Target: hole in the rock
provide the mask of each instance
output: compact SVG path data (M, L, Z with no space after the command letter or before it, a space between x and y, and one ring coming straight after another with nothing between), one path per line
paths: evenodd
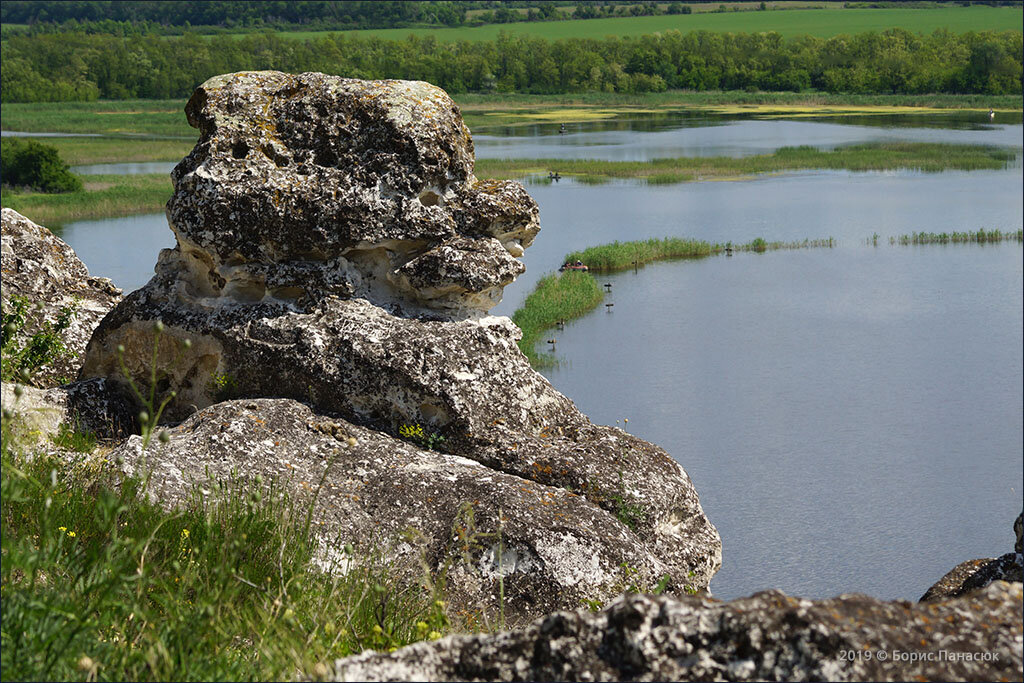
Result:
M257 302L263 299L265 292L265 288L262 284L249 281L233 281L226 286L223 295L226 297L232 298L237 301L248 302Z
M233 157L237 159L241 159L245 158L248 154L249 150L249 146L243 141L237 141L232 147L231 153Z
M305 292L304 288L296 286L282 286L270 290L270 293L273 298L280 300L297 300L304 296Z
M432 191L426 191L418 196L419 201L425 206L435 206L440 204L441 199L440 195Z

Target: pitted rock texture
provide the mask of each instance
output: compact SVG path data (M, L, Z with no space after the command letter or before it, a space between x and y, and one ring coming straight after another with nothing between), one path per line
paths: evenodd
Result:
M26 297L32 305L41 305L41 312L31 311L31 318L20 336L22 340L39 331L42 321L55 322L62 308L74 304L77 310L71 325L61 336L67 347L69 354L42 368L31 380L40 387L51 387L77 377L87 343L99 321L121 298L121 291L112 285L109 279L90 276L86 267L71 248L45 228L36 224L12 209L3 208L0 223L2 234L2 296L5 311L12 297Z
M481 314L522 265L515 259L538 231L536 206L519 184L477 181L472 176L472 144L456 108L442 91L423 83L354 81L315 74L244 73L213 78L196 91L187 108L190 120L202 130L199 144L174 172L176 190L167 212L179 246L161 253L154 278L108 314L90 343L82 377L122 377L122 360L137 384L148 385L155 341L154 322L164 323L157 355L160 395L176 392L164 416L177 421L227 398L289 398L396 438L404 426L417 425L444 438L445 452L482 464L493 477L506 475L584 497L655 559L635 568L645 579L670 574L670 589L705 588L721 563L721 542L684 470L659 448L616 429L594 425L530 366L515 344L521 332L508 320Z
M1021 552L1022 540L1022 521L1024 517L1023 513L1014 520L1013 528L1016 538L1013 552L1004 554L998 558L985 558L965 561L955 567L929 588L920 600L924 602L960 596L975 590L983 588L996 581L1022 582L1024 578L1024 563Z
M499 577L504 577L505 613L511 623L522 623L554 610L583 605L583 599L607 600L633 585L652 588L671 567L623 524L584 497L559 488L493 470L466 458L423 450L407 442L314 412L299 402L281 399L242 400L218 403L168 430L169 443L153 442L143 455L140 437L132 437L106 457L113 463L121 457L129 474L137 474L144 467L149 476L149 495L168 506L187 501L195 485L210 491L217 482L226 482L234 475L253 486L258 479L266 486L286 490L302 511L313 498L312 522L320 537L320 565L331 571L344 571L344 566L330 566L346 542L363 552L386 547L409 577L418 577L422 559L436 575L448 564L447 583L453 623L481 610L493 618L498 614ZM478 536L469 564L461 560L456 527L475 528ZM418 541L394 541L411 529ZM472 525L463 508L472 507Z
M338 681L657 681L686 680L733 681L795 681L1021 680L1022 660L1021 585L998 582L965 597L934 603L885 602L856 594L814 601L790 598L775 590L726 603L696 598L678 600L629 594L598 615L583 612L551 614L522 630L479 636L451 636L435 642L414 644L391 654L368 653L336 661L331 679Z
M501 289L524 270L517 258L538 232L537 206L518 183L479 181L473 176L473 144L456 106L443 90L422 82L352 80L315 73L245 72L214 77L198 88L185 109L190 123L201 131L198 145L172 172L175 190L166 211L179 246L161 256L161 267L176 270L182 298L193 300L285 301L301 309L325 295L360 296L407 311L439 309L449 316L484 312L500 300Z

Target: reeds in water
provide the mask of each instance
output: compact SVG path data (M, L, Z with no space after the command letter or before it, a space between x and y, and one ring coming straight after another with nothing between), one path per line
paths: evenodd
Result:
M986 230L982 228L976 231L941 233L917 232L890 238L890 244L911 245L962 243L995 243L1013 241L1020 242L1024 241L1024 231L1020 230L1013 232L1004 232L997 229L993 230Z

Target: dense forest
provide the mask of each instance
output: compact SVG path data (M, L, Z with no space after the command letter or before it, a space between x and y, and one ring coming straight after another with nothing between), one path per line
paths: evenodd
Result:
M454 93L483 92L563 93L593 91L620 92L657 92L665 89L799 91L810 89L843 93L960 93L1019 94L1022 90L1022 32L1014 31L955 34L941 29L928 37L895 28L881 33L784 39L777 33L736 34L668 32L632 38L546 40L502 33L496 41L443 43L429 36L396 41L331 34L305 40L283 39L269 33L207 37L187 34L177 39L152 35L117 36L74 32L10 37L2 43L2 101L23 102L142 98L183 98L210 75L245 70L277 69L288 72L316 71L356 78L398 78L426 80Z

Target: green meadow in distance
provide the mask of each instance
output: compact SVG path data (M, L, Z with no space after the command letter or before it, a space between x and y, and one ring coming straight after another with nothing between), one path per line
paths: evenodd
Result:
M685 33L695 31L750 33L774 31L785 37L808 35L825 38L837 35L900 28L916 33L930 33L943 27L957 33L993 30L1021 30L1024 12L1021 8L975 6L957 7L933 9L813 9L766 11L704 12L687 15L671 15L494 24L477 27L376 29L339 32L344 35L400 40L410 35L432 36L441 41L488 41L497 39L499 33L522 34L549 40L572 38L602 39L608 36L636 36L674 30ZM304 39L324 34L320 32L280 32L281 37Z

